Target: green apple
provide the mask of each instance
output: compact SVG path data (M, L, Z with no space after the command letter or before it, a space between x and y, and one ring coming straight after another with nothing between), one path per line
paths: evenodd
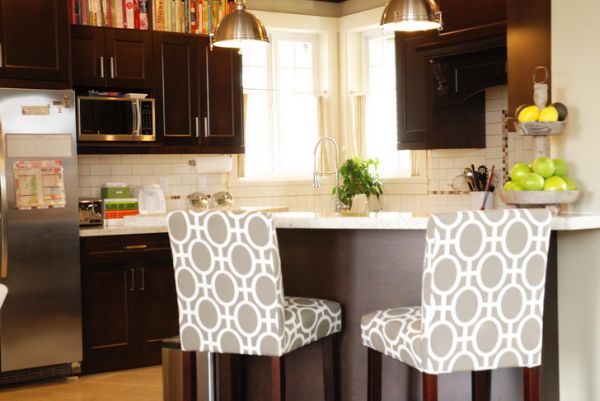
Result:
M544 191L566 191L568 187L567 184L564 179L558 176L553 176L546 179L546 180L544 184Z
M544 178L540 174L534 173L527 173L519 182L524 191L541 191L544 187Z
M536 158L533 163L532 168L534 172L540 175L544 178L548 178L554 175L555 171L555 168L553 160L551 158L544 156Z
M567 186L567 190L571 191L573 190L577 190L577 186L575 182L571 179L568 177L562 177L565 182L566 182Z
M523 191L523 190L522 186L518 183L514 181L507 181L503 187L503 190L508 192L509 191Z
M512 181L517 182L519 182L521 178L523 178L526 174L531 173L531 170L526 164L522 163L516 163L512 168L510 172L510 176Z
M564 177L568 175L569 169L568 163L561 159L556 158L558 159L553 159L553 161L555 168L555 175L557 176Z

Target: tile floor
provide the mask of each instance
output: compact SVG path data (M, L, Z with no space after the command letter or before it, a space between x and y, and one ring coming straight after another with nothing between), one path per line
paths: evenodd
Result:
M162 378L160 366L146 368L98 374L62 380L45 382L31 385L0 389L0 401L162 401Z

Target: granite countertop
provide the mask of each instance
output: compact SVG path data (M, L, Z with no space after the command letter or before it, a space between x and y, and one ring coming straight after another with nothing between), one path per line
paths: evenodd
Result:
M418 217L408 213L390 212L374 213L367 217L352 217L329 215L324 215L312 212L283 212L274 214L276 227L283 229L371 229L422 230L426 229L427 217ZM159 233L166 233L166 215L152 216L138 217L134 225L92 228L80 228L80 237ZM553 230L560 231L568 231L594 229L600 229L600 214L567 214L554 217L552 223Z

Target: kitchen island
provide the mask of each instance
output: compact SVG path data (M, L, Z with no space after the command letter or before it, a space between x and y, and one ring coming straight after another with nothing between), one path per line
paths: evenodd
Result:
M343 307L343 327L340 347L341 401L361 401L366 398L367 352L360 341L360 317L364 314L379 309L420 304L421 278L427 218L401 213L387 213L364 217L321 216L313 213L293 212L276 214L275 222L277 227L286 295L326 298L340 302ZM545 400L555 401L559 399L558 360L557 270L557 231L595 229L600 228L600 215L567 215L553 218L553 232L548 264L544 326L543 363L543 391ZM321 350L317 343L289 355L287 359L287 390L290 401L322 400ZM225 356L220 359L220 373L223 399L235 400L236 394L226 390L232 381L238 384L239 375L231 372L230 367L237 366L241 370L247 400L268 400L270 390L269 359L257 357L231 358ZM399 363L384 357L383 376L383 400L388 401L419 399L420 377ZM519 369L503 369L493 373L492 400L518 401L522 396L522 377ZM470 376L467 372L441 376L439 381L441 400L452 401L470 399ZM81 235L86 236L151 233L166 233L166 227L162 225L153 227L130 227L90 230L82 230Z

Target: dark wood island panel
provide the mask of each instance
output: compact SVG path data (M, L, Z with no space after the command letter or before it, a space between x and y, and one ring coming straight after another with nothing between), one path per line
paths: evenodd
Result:
M425 239L424 230L355 230L333 229L278 229L278 235L286 295L326 298L340 302L343 308L343 325L340 354L341 366L341 401L366 401L367 367L367 352L360 339L360 319L363 314L379 309L420 304L421 277ZM548 265L544 330L543 363L543 400L554 401L559 400L558 383L558 324L556 294L556 233L553 233ZM293 401L314 401L323 399L321 344L313 344L289 355L286 362L288 400ZM384 356L383 369L383 401L415 401L420 399L420 375L391 359ZM242 373L240 382L243 386L246 401L270 400L270 382L269 359L260 357L244 357L239 365ZM522 399L522 375L520 369L504 369L493 372L492 382L492 401L513 401ZM462 401L470 399L470 373L458 373L439 376L440 401ZM227 357L220 357L221 370L220 375L221 400L238 400L245 397L233 396L229 387L232 376L227 368L238 364L231 364Z

